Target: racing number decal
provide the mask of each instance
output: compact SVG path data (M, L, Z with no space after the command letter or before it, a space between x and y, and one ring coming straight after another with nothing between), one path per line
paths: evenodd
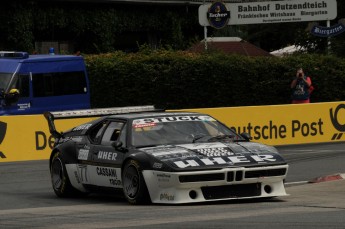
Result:
M78 165L78 170L80 181L83 183L88 183L87 167L86 165Z

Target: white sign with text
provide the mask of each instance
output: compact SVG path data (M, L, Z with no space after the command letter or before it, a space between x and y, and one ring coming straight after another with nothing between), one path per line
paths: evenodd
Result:
M227 25L254 24L277 23L291 22L314 21L334 20L337 15L337 0L293 0L291 1L256 2L248 3L225 3L226 8L230 11L230 18ZM207 4L199 6L199 23L203 26L211 26L207 18L207 13L211 4Z

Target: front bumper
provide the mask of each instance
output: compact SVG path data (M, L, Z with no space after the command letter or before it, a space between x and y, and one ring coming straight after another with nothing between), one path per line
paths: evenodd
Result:
M231 168L225 168L220 170L216 170L189 172L165 172L153 170L147 170L143 171L143 175L152 201L154 203L179 204L184 203L192 203L210 201L257 198L287 196L283 182L286 176L288 169L288 165L280 165L278 166L271 166L248 168L241 167Z

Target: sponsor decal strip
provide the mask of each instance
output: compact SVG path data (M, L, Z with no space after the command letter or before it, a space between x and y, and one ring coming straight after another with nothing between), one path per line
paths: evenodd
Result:
M209 165L222 165L227 164L232 165L239 164L256 162L257 163L261 163L274 162L278 160L272 155L252 155L248 156L239 156L221 157L205 158L199 159L175 161L174 164L180 168L195 167Z
M207 116L171 116L173 117L168 117L152 118L138 119L133 121L133 127L138 128L142 126L143 124L143 127L149 126L153 126L158 123L174 122L193 121L214 121L216 120L211 117Z

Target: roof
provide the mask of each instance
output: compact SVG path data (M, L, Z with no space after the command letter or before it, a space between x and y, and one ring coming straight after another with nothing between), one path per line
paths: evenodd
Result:
M83 57L79 56L67 55L28 55L28 56L21 58L16 58L4 57L0 58L0 72L5 73L13 73L18 71L19 69L18 68L21 64L26 63L34 63L51 62L51 66L55 66L53 65L61 61L74 61L73 63L79 62L83 62ZM85 65L82 64L78 64L80 65L74 65L64 66L64 71L69 71L69 67L72 67L74 70L79 69L83 69L81 68ZM33 70L34 68L36 72L48 71L45 69L41 67L43 66L37 65L33 65L35 66L30 66L31 71L35 71ZM76 66L83 66L77 68ZM61 69L57 70L61 72ZM56 65L55 68L57 68Z
M149 112L129 113L125 113L109 115L100 117L80 125L78 126L92 126L97 124L101 122L106 119L113 119L128 120L126 121L138 119L155 118L159 117L180 116L209 116L209 115L201 113L195 112L187 112L181 111L179 112ZM73 128L68 130L64 132L65 134L69 132L74 132L79 131L80 135L83 131L84 135L86 133L84 128L81 128L76 130L76 127Z
M216 50L221 51L227 54L235 54L249 56L272 56L270 53L238 37L215 37L213 38L208 38L207 41L207 46L208 50ZM200 53L205 51L205 40L202 40L202 41L192 46L189 50L193 52L198 52Z
M271 52L272 55L277 56L282 56L292 54L296 52L304 51L304 48L300 46L292 45L291 46L285 47L281 49L277 50Z
M38 62L47 61L53 61L70 60L74 60L78 59L82 60L84 58L80 56L70 55L53 55L45 54L41 54L39 55L34 55L14 56L1 56L0 58L0 62L6 62L10 63L13 62L18 63L29 62L33 62L40 61ZM13 52L16 53L26 53L24 52Z
M195 115L205 115L205 114L194 112L186 112L182 111L180 112L150 112L136 113L118 114L108 116L108 118L116 118L129 119L148 118L156 117L171 116L176 116Z

